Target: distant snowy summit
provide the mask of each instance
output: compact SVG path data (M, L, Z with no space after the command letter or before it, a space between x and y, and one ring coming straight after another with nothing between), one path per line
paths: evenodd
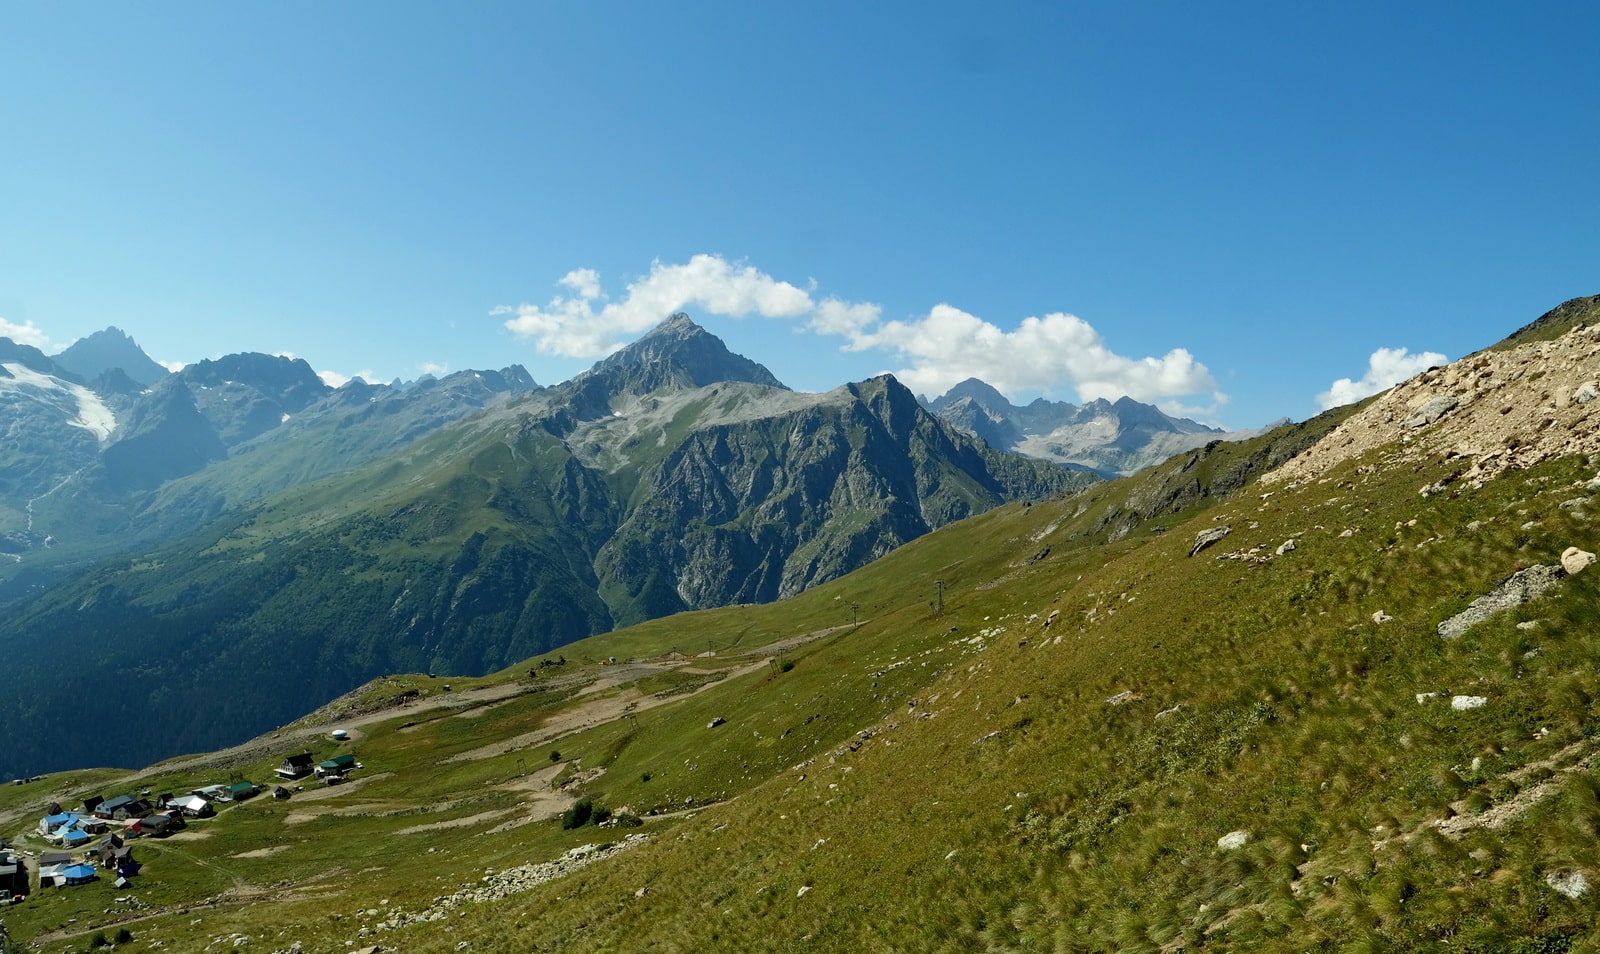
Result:
M1019 408L993 387L977 378L969 378L936 399L919 398L923 406L958 428L981 439L993 447L1061 463L1084 467L1110 477L1130 474L1182 452L1221 439L1241 439L1259 432L1229 432L1184 418L1174 418L1155 407L1124 397L1113 402L1102 399L1079 405L1040 398Z

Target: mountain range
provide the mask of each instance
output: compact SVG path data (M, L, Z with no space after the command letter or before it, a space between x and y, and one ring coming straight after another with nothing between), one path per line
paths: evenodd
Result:
M32 455L56 469L19 475L10 508L0 642L19 693L0 703L0 731L12 736L0 774L60 767L64 759L141 760L221 743L281 722L378 674L416 669L476 675L600 631L690 609L776 600L842 575L931 530L1011 500L1043 498L1084 486L1093 475L991 448L941 423L887 375L820 394L798 394L680 314L566 384L540 389L519 366L403 385L325 385L304 361L248 353L190 365L128 396L96 394L59 365L47 383L12 390L54 410L79 456ZM112 713L155 729L130 742L92 731ZM74 410L116 424L93 432L59 419ZM62 658L74 659L70 681L59 679Z
M1288 422L1281 420L1259 430L1232 432L1165 414L1159 408L1124 397L1111 401L1097 399L1081 406L1039 398L1022 407L1014 405L994 387L971 377L937 398L919 398L923 406L962 430L980 438L993 447L1086 468L1108 477L1127 476L1179 453L1219 439L1238 439L1253 436Z
M0 835L16 841L27 902L7 909L6 931L30 950L58 954L114 943L131 951L616 951L1300 951L1578 952L1600 945L1600 579L1593 521L1600 505L1600 297L1571 301L1488 348L1360 402L1245 440L1211 441L1132 476L999 506L924 534L856 570L777 601L681 613L581 639L480 678L390 672L242 745L167 761L139 771L81 768L0 788ZM39 890L42 815L125 792L184 792L224 782L271 783L287 758L353 762L341 785L291 780L278 795L227 804L179 834L130 842L140 870L128 881ZM654 453L637 416L683 392L662 390L617 401L609 416L528 422L612 463ZM270 527L298 505L280 498L208 545L215 556L283 547ZM485 480L542 445L508 446L500 457L463 459L457 478ZM100 723L107 736L173 731L115 712ZM151 638L161 653L184 654L186 630ZM41 707L59 719L101 687ZM296 679L337 663L331 654L305 657ZM156 574L177 549L118 572ZM76 592L75 612L93 614L104 592ZM66 674L82 649L62 648L55 663ZM426 456L455 453L425 437Z

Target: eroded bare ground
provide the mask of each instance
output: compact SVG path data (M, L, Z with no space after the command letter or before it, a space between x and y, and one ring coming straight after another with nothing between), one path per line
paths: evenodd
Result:
M1587 745L1583 740L1569 745L1545 759L1530 763L1503 776L1508 781L1519 784L1542 772L1554 772L1550 778L1518 791L1515 795L1476 814L1467 814L1465 802L1452 803L1451 808L1459 814L1439 822L1437 826L1442 833L1451 837L1458 837L1475 828L1499 829L1519 818L1535 805L1557 792L1567 775L1588 770L1594 765L1598 753L1592 751L1578 758Z
M540 728L451 756L443 762L480 760L506 754L560 739L569 735L617 720L625 715L661 706L698 693L726 681L761 669L767 664L760 660L728 670L726 679L708 683L689 692L667 697L647 696L635 689L625 689L615 694L563 709L552 714Z

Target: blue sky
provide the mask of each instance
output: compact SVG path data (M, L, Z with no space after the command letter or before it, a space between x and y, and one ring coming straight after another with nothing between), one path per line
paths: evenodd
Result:
M0 12L0 332L55 350L107 324L128 330L158 361L185 362L241 350L296 353L332 376L394 377L523 363L542 384L565 379L677 307L795 387L815 391L891 369L924 394L976 373L1020 401L1039 395L1074 401L1123 393L1235 428L1296 417L1436 360L1483 348L1567 298L1600 292L1600 63L1585 49L1600 27L1590 5L1183 3L684 3L6 5Z

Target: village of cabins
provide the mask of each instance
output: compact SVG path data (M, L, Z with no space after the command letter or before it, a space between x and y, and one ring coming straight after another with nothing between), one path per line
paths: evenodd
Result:
M85 798L80 811L69 811L53 801L39 821L35 835L58 851L40 850L33 866L28 863L33 854L0 838L0 903L21 903L33 889L77 887L100 881L102 870L119 891L130 889L141 868L128 842L143 837L164 837L187 827L188 820L215 817L218 805L244 801L260 793L261 787L248 781L203 786L185 794L163 793L151 801L151 792ZM351 772L362 767L350 753L317 762L309 751L288 756L274 772L280 782L295 783L311 775L329 785L344 782ZM283 784L275 784L271 793L274 798L289 798L292 792ZM12 784L21 785L38 779L17 779ZM342 741L345 733L335 732L335 739ZM30 866L37 869L36 886Z

